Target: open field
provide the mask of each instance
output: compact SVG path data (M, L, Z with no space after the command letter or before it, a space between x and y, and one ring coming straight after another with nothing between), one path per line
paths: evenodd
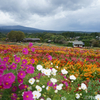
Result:
M50 44L42 43L15 43L9 42L11 43L0 43L0 100L78 100L100 100L100 48L95 48L91 49L91 48L87 49L83 48L72 48Z

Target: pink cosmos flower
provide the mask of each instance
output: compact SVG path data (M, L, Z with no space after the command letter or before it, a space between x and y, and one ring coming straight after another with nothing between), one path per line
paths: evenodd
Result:
M36 60L32 59L29 61L33 64L35 61Z
M2 68L1 70L0 68L0 76L2 76L3 72Z
M26 65L27 64L27 60L25 59L23 59L22 62L23 65Z
M35 50L35 48L31 48L32 52L36 51Z
M29 66L26 71L28 73L33 74L34 73L34 69L36 69L32 66Z
M3 62L6 63L8 62L9 57L5 57L4 59L3 57Z
M12 92L16 92L17 88L17 86L13 86L12 88Z
M2 75L1 77L0 75L0 85L2 85L3 79Z
M20 61L20 57L15 57L15 62L19 63Z
M54 86L53 84L53 89L56 90L56 88L57 84L55 84Z
M12 93L11 98L11 100L17 100L17 94L16 93Z
M21 71L18 73L18 77L23 78L27 75L26 74L25 71Z
M0 88L1 89L3 89L3 85L1 83Z
M3 83L4 89L9 89L12 85L12 83L10 82L6 82L4 81Z
M12 73L8 73L4 75L3 74L3 78L5 82L13 83L15 80L15 75L11 72Z
M29 46L30 48L33 44L34 43L29 43L28 47Z
M19 83L23 83L23 78L19 78L18 76L18 79L17 79Z
M23 98L23 100L34 100L33 97L32 91L24 91Z
M50 81L48 81L47 84L49 86L53 86L53 83Z
M5 64L1 64L0 67L0 69L4 70L3 71L7 69L6 65Z
M13 64L9 67L14 70L17 68L17 64L13 63L11 63Z
M50 55L49 54L48 58L51 62L52 59L52 56Z
M28 50L29 49L25 48L22 50L23 54L27 55L28 54Z

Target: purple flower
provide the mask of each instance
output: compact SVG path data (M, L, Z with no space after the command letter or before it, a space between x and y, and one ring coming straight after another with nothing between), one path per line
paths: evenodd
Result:
M30 48L33 44L34 43L29 43L28 47L29 46Z
M4 88L5 89L9 89L12 85L12 83L10 82L4 82L6 81L3 82Z
M53 89L56 90L56 88L57 84L55 84L54 86L53 84Z
M0 89L3 89L3 85L0 85Z
M13 63L11 63L13 64L9 67L14 70L17 68L17 64Z
M9 58L8 57L4 57L6 58L3 58L3 62L6 63L7 63Z
M19 78L18 76L18 79L17 79L19 83L23 83L23 78Z
M32 59L29 61L33 64L35 61L36 60Z
M7 69L6 65L5 64L1 64L0 67L0 69L4 70L3 71Z
M49 86L53 86L53 83L50 81L48 81L47 84Z
M27 55L28 54L28 50L29 49L25 48L22 50L23 54Z
M15 80L15 75L11 72L12 73L8 73L4 75L3 74L3 78L5 82L13 83Z
M31 48L32 52L36 51L35 50L35 48Z
M18 77L23 78L27 75L26 74L25 71L21 71L18 73Z
M20 90L24 89L24 84L19 84L19 86L18 86Z
M20 57L15 57L15 62L19 63L20 61Z
M23 98L23 100L33 100L33 96L32 91L24 91Z
M0 85L2 85L3 79L2 75L1 77L0 75Z
M17 86L13 86L12 88L12 92L16 92L17 88Z
M17 94L16 93L12 93L11 96L11 100L17 100Z
M52 59L52 56L50 55L49 54L48 58L51 62Z
M26 65L27 64L27 60L25 59L23 59L22 62L23 65Z
M0 76L2 76L3 72L2 68L1 70L0 68Z
M26 72L32 74L34 73L34 69L36 69L32 66L30 66L28 67Z

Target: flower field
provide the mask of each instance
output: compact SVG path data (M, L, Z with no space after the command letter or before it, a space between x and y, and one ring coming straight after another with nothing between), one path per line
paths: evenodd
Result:
M31 43L27 44L29 45L14 45L0 44L0 100L78 100L100 100L100 49L90 49L70 48L65 47L49 46L35 46Z

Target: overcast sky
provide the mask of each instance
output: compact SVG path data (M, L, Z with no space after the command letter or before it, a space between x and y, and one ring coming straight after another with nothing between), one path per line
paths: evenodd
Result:
M0 25L21 25L29 27L41 29L48 30L55 30L72 31L93 31L100 32L100 0L0 0Z

